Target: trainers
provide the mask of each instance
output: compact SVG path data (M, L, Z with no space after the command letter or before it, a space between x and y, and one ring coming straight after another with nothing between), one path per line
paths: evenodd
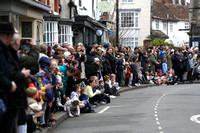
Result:
M73 117L75 116L70 113L69 114L69 117Z
M138 87L140 85L136 84L134 86Z
M113 99L117 97L113 95L110 95L110 98L114 98Z
M107 103L102 101L100 103L101 105L105 105Z
M128 85L128 87L133 87L130 85Z

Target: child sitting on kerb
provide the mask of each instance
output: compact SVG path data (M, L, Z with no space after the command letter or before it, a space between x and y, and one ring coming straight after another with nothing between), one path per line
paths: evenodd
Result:
M65 113L67 110L68 112L69 117L80 116L79 100L76 96L75 96L70 100L66 101L65 106L64 104L64 109Z

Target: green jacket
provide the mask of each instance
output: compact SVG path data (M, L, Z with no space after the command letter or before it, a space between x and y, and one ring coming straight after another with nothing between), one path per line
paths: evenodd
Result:
M37 46L31 46L31 48L28 56L21 56L20 59L20 64L22 68L26 67L24 68L29 69L33 66L38 64L39 54L39 47Z

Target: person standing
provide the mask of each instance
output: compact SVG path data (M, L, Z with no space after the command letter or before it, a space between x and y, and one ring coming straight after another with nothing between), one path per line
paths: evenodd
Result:
M113 51L112 48L108 48L106 52L105 58L108 60L111 66L112 72L114 75L116 72L116 59L112 54Z
M85 63L85 68L86 78L89 79L90 79L90 77L92 73L91 69L91 65L94 61L94 55L95 55L92 47L90 46L89 45L86 49L86 53L87 61Z
M119 84L120 87L121 84L121 80L123 75L123 71L125 66L125 62L124 53L120 53L120 57L117 63L117 71L116 80Z
M17 91L8 95L8 98L11 99L8 103L10 107L14 111L16 111L17 109L18 115L18 119L17 124L19 125L17 129L18 129L18 132L23 133L25 133L22 131L27 131L25 108L27 107L27 103L26 96L24 89L25 85L26 87L25 80L30 74L30 70L28 69L23 68L21 71L20 67L19 54L16 52L19 50L20 46L20 35L17 33L15 33L10 43L10 46L8 47L9 55L8 61L9 63L9 79L15 81L17 85ZM23 111L25 113L20 113Z
M13 133L17 130L15 130L17 115L17 110L15 111L12 110L8 104L10 101L14 99L10 99L7 96L15 92L17 87L14 81L10 81L9 78L8 59L8 48L7 48L9 45L14 33L15 33L13 26L9 23L2 23L1 21L0 26L0 95L1 105L0 103L1 108L0 108L3 112L4 111L4 113L0 115L0 131L3 133ZM5 109L5 105L6 105L7 111L1 109L3 109L2 106Z

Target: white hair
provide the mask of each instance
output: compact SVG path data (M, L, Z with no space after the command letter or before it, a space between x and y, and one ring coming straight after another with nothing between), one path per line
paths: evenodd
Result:
M16 43L14 42L21 37L20 36L18 33L17 33L15 33L12 38L11 42L10 43L11 45Z

